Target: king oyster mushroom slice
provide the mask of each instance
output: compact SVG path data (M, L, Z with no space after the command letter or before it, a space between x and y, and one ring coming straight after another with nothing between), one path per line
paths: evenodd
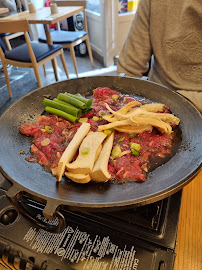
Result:
M95 164L91 173L90 174L91 179L94 181L100 182L104 182L110 179L111 177L110 173L108 171L108 163L112 148L113 144L114 137L114 133L113 131L109 137L108 137L104 143L103 147L99 156Z
M66 163L71 162L82 141L84 138L88 133L90 129L90 124L88 123L83 123L79 128L71 141L65 150L60 159L58 165L56 177L58 181L61 181L63 175L65 170L65 167Z
M66 168L69 172L77 174L88 174L93 171L92 170L96 159L96 155L97 151L107 135L102 132L89 132L82 142L79 148L79 154L77 158L74 162L66 164Z
M65 172L65 174L68 178L77 183L83 184L88 183L91 179L89 173L88 175L84 174L76 174L68 172Z

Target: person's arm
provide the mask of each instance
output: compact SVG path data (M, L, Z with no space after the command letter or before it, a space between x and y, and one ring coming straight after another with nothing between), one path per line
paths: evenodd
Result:
M152 49L150 39L150 0L140 0L138 7L127 38L119 56L117 67L117 74L123 73L127 76L139 77L141 78L146 71L147 73L148 67L148 63L151 57L152 53Z
M2 3L5 7L9 9L10 12L17 11L17 9L16 5L15 0L3 0Z

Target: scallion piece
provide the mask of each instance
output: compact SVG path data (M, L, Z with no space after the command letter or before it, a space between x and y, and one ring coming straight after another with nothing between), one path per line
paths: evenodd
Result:
M130 143L131 150L132 149L133 149L137 151L140 151L141 146L139 145L141 144L133 143L134 142Z
M121 153L122 153L121 149L119 145L116 145L113 149L111 153L112 158L115 158L120 157Z
M58 109L50 107L46 106L48 107L45 107L45 111L49 113L54 114L58 116L62 117L67 120L74 123L76 122L78 118L72 115Z
M79 94L75 94L75 95L68 93L65 94L67 95L77 99L86 104L86 108L90 109L88 108L90 108L92 104L92 100L91 99L87 99Z
M105 131L104 129L104 134L109 135L112 133L112 130L110 130L106 129Z
M90 148L88 147L84 147L81 151L81 155L85 155L89 154L90 150Z
M92 119L95 121L99 121L101 119L99 117L95 116L94 115Z
M77 108L72 106L73 105L69 106L66 102L66 104L61 103L54 100L44 99L43 102L44 106L47 107L51 107L65 112L74 116L78 118L80 117L82 113L80 109Z
M53 133L54 131L51 126L46 125L45 128L45 132L49 133Z
M78 121L78 122L83 123L87 123L88 122L88 118L80 118Z
M58 93L57 99L64 101L73 105L78 108L84 109L86 108L86 104L79 100L73 97L69 96L66 94L64 94L60 93L59 95Z
M76 108L77 110L81 110L71 104L64 101L60 100L56 98L55 98L52 100L68 106L74 109Z
M131 154L137 156L139 156L139 152L133 149L131 149Z
M119 139L118 142L124 141L125 139L125 137L123 137Z
M135 136L135 134L129 134L130 139L131 138L134 138Z
M113 96L112 94L112 99L115 101L117 101L119 96L115 94Z
M106 115L106 112L102 110L98 112L99 116L101 116L101 117Z

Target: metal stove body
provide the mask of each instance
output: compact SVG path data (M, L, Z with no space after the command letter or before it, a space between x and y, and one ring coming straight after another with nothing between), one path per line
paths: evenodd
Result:
M172 270L174 266L176 237L180 207L181 197L181 191L161 201L148 205L128 210L105 213L89 213L71 212L65 209L61 211L65 217L67 226L62 233L54 233L38 227L33 223L18 213L13 207L6 195L6 191L10 188L11 184L0 173L0 261L6 257L9 265L14 265L18 263L20 269L47 270L67 270L71 269L84 270L129 270L133 269L138 270ZM31 214L45 223L49 221L44 218L42 214L43 205L25 196L21 203Z

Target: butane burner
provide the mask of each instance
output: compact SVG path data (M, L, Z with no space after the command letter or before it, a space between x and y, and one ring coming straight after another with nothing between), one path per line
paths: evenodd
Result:
M11 186L7 179L0 175L0 257L5 265L9 263L14 265L18 264L20 269L47 270L67 270L71 269L82 270L133 270L173 270L175 255L175 245L179 213L181 198L181 191L163 200L147 205L131 209L113 212L95 212L91 213L83 212L73 212L66 209L60 210L66 219L66 226L62 232L57 233L48 231L48 229L39 227L16 211L6 196L6 192ZM44 224L50 222L44 218L42 212L44 205L28 197L23 196L20 203L25 210L30 212L33 217L43 220ZM57 224L57 219L51 223Z

